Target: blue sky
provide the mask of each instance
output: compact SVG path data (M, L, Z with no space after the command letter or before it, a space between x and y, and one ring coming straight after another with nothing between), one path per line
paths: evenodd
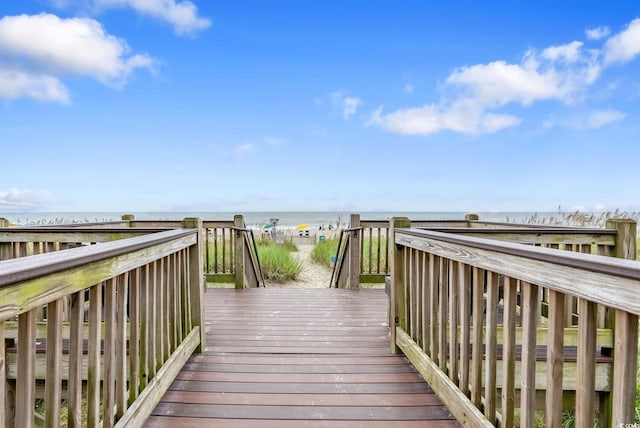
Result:
M557 208L590 210L640 210L640 1L506 1L244 0L222 1L149 0L3 0L0 7L0 211L280 211L284 210L401 211L553 211Z

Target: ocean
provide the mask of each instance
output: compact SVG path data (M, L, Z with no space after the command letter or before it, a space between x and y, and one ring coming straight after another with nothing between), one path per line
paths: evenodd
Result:
M284 228L293 228L301 224L308 224L311 229L330 225L342 227L348 225L351 212L327 211L303 211L261 212L107 212L0 212L0 218L5 218L14 224L27 226L115 221L120 219L123 214L133 214L136 220L178 220L188 217L196 217L206 220L232 220L235 213L244 215L246 226L253 228L261 228L265 225L271 223L273 219L278 219L277 226ZM381 212L359 212L362 220L387 220L395 216L403 216L415 220L439 220L464 219L466 212ZM477 212L481 220L518 223L524 223L535 214L540 217L558 216L558 213L510 212Z

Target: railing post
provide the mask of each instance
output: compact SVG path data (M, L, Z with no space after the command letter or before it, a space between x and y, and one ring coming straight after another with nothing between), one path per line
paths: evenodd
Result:
M234 235L235 239L234 241L235 245L234 252L235 286L236 289L241 289L245 287L244 280L244 244L243 233L240 229L244 228L244 219L242 215L234 215Z
M635 403L638 341L638 316L616 309L613 321L610 316L606 326L614 328L614 348L613 352L614 364L612 377L613 381L612 391L603 401L601 408L603 426L620 426L631 423L635 417ZM632 260L636 260L637 254L636 242L637 232L637 222L632 219L611 219L606 221L606 229L616 229L615 246L609 255L614 257Z
M206 340L204 320L204 290L205 286L202 254L203 230L202 220L197 218L185 218L182 222L182 228L196 229L197 233L197 244L189 248L188 258L189 278L191 301L191 320L193 326L199 326L200 330L200 343L195 352L203 352L206 347Z
M351 214L349 229L356 229L350 231L351 236L349 246L349 289L358 289L359 287L361 258L360 249L361 230L359 229L360 225L360 214Z
M611 219L606 221L606 228L616 230L615 247L610 255L614 257L632 260L636 260L636 244L637 224L635 220L631 219Z
M407 228L411 227L411 223L409 219L405 217L393 217L390 221L389 233L391 286L390 289L390 316L389 323L391 335L391 351L394 353L401 353L400 349L396 346L396 327L400 327L406 330L406 309L405 286L405 273L404 266L405 248L395 245L395 230L398 228Z

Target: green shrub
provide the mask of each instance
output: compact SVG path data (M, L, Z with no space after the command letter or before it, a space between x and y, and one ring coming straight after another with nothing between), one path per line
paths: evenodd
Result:
M338 244L338 239L335 238L321 241L313 248L311 254L311 260L319 264L329 267L331 266L331 257L336 255Z
M277 244L270 241L258 241L257 246L262 272L264 279L278 283L282 283L291 280L295 280L302 270L302 262L291 255L291 248L296 248L295 245Z

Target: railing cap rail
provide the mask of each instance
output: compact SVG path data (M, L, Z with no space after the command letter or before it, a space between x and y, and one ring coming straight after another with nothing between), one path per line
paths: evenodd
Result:
M0 261L0 287L10 284L35 278L63 270L98 261L146 248L196 233L194 229L171 229L138 237L134 237L100 244L35 255Z
M526 226L521 227L517 226L513 227L497 227L485 228L475 227L471 228L467 227L445 226L437 226L427 230L438 231L450 231L482 234L483 233L489 234L504 233L535 234L582 234L586 235L590 234L601 235L616 235L617 231L612 229L592 228L569 227L557 226L547 226L543 228L534 228Z
M419 237L429 238L445 242L469 246L475 248L498 252L556 264L564 266L587 270L593 272L618 276L636 280L640 280L640 264L636 261L596 255L551 249L483 238L456 235L435 231L412 228L408 229L396 229L396 236L402 234Z

